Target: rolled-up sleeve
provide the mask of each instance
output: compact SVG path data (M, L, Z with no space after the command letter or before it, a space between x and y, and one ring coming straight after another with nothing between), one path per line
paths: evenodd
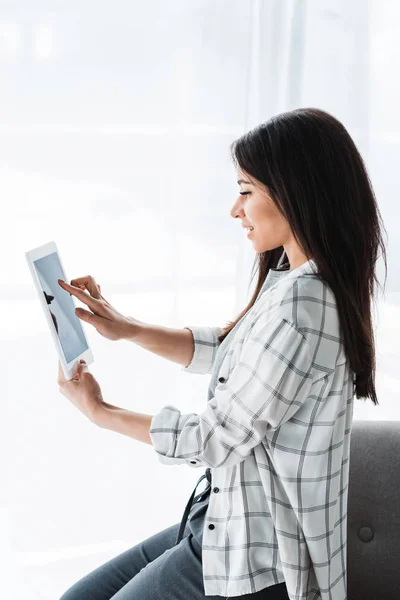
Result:
M224 328L216 327L186 326L183 328L190 330L192 333L194 341L194 353L190 365L181 367L181 370L192 373L202 374L206 374L211 372L214 363L217 350L220 344L217 336L221 334Z
M255 323L226 382L217 385L215 393L201 414L192 413L182 414L176 406L167 405L157 414L153 416L149 433L159 461L165 464L186 464L190 466L227 467L242 462L265 436L267 428L277 428L290 419L304 403L310 394L313 382L313 371L312 352L304 335L293 323L283 318L272 322L264 316Z

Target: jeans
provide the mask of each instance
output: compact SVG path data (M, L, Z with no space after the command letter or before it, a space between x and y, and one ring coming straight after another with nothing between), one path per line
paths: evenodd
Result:
M205 596L202 575L201 549L190 529L190 522L185 529L185 536L176 546L177 534L181 523L177 523L155 534L96 568L72 585L62 596L60 600L202 600L226 600L221 596ZM285 582L265 588L255 593L239 596L249 600L288 600Z
M202 569L202 543L205 515L207 511L211 486L211 476L210 469L206 469L206 474L201 476L187 504L182 521L155 534L110 560L83 577L64 593L60 600L219 600L229 598L220 596L205 596ZM289 600L285 583L279 583L254 593L236 596L250 600ZM207 487L195 497L197 486L206 476L208 481Z

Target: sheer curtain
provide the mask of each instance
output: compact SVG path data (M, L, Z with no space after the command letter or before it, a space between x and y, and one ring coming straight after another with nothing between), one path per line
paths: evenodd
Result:
M365 157L391 239L395 238L399 223L395 199L400 187L396 175L400 124L397 116L399 48L395 32L400 9L396 3L327 1L187 0L132 2L62 2L18 0L0 7L0 59L2 82L0 130L1 222L1 360L3 377L2 494L0 505L0 558L3 593L9 600L53 600L82 575L144 538L180 520L186 502L201 472L159 464L151 447L93 425L57 390L57 357L25 262L24 251L55 239L65 264L67 280L91 273L101 285L103 294L118 310L146 322L178 327L188 324L223 325L234 317L250 296L250 271L254 256L250 242L228 213L237 193L235 173L229 157L229 144L239 135L271 115L300 106L315 106L328 110L344 122ZM180 368L128 342L110 343L87 324L85 329L96 360L91 368L109 403L155 415L167 402L196 413L203 410L208 377L181 373ZM378 326L378 391L381 407L356 402L355 418L400 418L396 402L400 285L396 268L396 239L389 245L389 278Z

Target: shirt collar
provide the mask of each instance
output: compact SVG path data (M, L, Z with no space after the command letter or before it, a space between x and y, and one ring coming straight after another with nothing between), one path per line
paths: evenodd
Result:
M261 290L260 291L261 293L267 287L274 284L285 277L293 278L308 273L314 273L318 272L318 268L314 260L310 259L294 269L290 270L288 269L289 263L287 262L279 268L271 268L268 272L265 280Z

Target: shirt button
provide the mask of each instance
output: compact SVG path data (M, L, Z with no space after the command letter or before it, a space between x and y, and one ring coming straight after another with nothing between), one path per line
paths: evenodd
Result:
M213 529L215 528L214 524L211 524L207 527L212 530Z
M226 381L224 377L221 377L217 380L221 383L224 383Z
M218 487L214 487L213 490L216 494L217 493L219 492L219 488Z

